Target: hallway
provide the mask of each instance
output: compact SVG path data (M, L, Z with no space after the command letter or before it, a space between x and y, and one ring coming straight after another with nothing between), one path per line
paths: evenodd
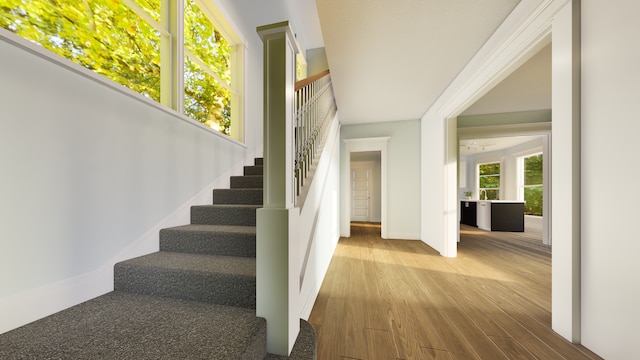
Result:
M318 331L318 359L514 359L600 359L581 345L570 344L551 330L551 261L550 248L541 244L534 234L489 232L462 225L457 258L444 258L420 241L384 240L380 238L380 228L365 224L352 224L350 238L341 238L309 320Z

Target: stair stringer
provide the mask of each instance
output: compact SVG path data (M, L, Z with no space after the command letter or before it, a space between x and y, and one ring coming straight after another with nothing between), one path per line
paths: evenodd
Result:
M299 224L299 234L300 244L298 248L299 266L298 272L300 290L298 303L300 318L308 319L318 294L340 236L339 222L340 206L340 180L339 176L340 162L340 126L338 112L331 121L324 146L319 156L312 180L300 209Z

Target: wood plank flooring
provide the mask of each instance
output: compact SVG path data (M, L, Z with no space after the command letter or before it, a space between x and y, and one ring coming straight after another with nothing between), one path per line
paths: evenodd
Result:
M398 359L601 359L585 347L569 343L551 330L551 264L550 247L542 245L537 234L489 232L462 225L457 258L445 258L420 241L381 239L379 226L352 224L350 238L341 238L309 319L318 332L318 360L346 359L381 360Z

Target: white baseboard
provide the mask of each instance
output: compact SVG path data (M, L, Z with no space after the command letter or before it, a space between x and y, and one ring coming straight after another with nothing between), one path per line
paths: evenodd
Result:
M93 271L19 293L0 298L0 334L14 329L112 291L114 287L114 265L119 262L158 251L159 247L159 231L164 228L182 225L190 223L190 210L192 205L211 204L213 189L218 188L229 188L230 176L242 174L245 164L253 164L253 154L242 162L238 163L211 183L169 215L150 229L113 257Z
M318 295L321 287L322 281L316 281L313 286L313 287L309 296L305 301L300 313L300 319L308 320L315 304ZM326 275L328 268L323 271L321 278L323 279Z
M109 278L102 266L99 270L74 277L6 297L0 299L0 334L53 314L106 293L113 289L113 275Z

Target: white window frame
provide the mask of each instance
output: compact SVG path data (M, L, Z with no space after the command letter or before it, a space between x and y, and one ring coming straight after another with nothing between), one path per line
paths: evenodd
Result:
M231 50L230 58L231 58L230 70L232 75L229 89L231 93L231 116L230 137L240 141L244 141L245 125L244 117L245 111L245 54L247 47L244 39L236 26L230 21L230 17L223 11L223 7L219 6L216 0L193 0L208 18L214 26L227 41ZM216 74L216 79L225 84L226 82L220 81ZM184 10L184 4L180 9Z
M524 183L525 163L525 159L534 156L543 155L542 151L530 153L521 156L517 158L517 175L518 197L518 201L525 201L524 192L525 188L527 187L542 186L544 190L544 172L543 174L543 183L530 185L525 185ZM544 171L544 166L542 170Z
M164 58L168 61L160 63L163 67L172 68L176 81L169 85L171 107L184 115L184 103L185 99L184 84L184 56L187 56L203 70L213 77L223 86L231 91L231 116L230 137L241 142L244 142L244 116L245 110L244 97L245 61L246 41L240 36L236 26L228 20L229 18L214 1L193 0L213 25L228 42L231 50L230 56L231 60L230 69L232 75L230 84L223 80L196 56L184 46L184 0L162 0L162 8L168 10L169 18L165 20L177 41L172 42L171 55Z

